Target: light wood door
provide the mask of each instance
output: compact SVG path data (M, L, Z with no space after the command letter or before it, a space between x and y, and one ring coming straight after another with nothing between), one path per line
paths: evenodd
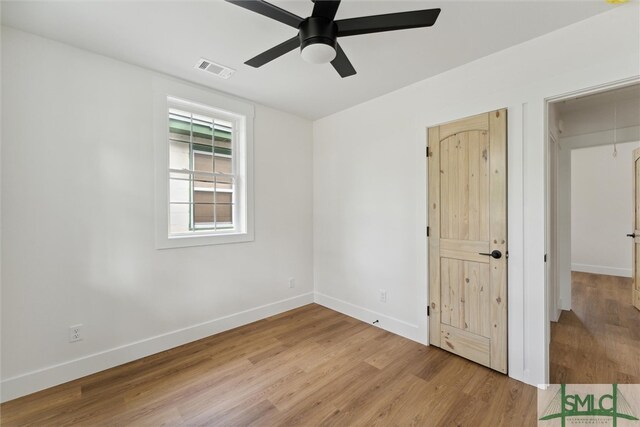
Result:
M429 179L429 295L430 311L429 328L431 344L501 372L507 373L507 254L506 177L506 110L503 109L467 118L428 129L429 153L428 161Z
M632 235L633 239L633 254L632 273L633 279L632 304L640 311L640 251L638 246L640 245L640 148L633 150L633 174L634 178L633 187L633 204L634 208L633 219L633 226L634 230Z

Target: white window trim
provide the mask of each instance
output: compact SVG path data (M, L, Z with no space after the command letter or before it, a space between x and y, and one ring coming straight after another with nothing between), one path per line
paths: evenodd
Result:
M154 140L155 174L155 221L156 249L163 249L254 241L253 155L253 130L254 108L250 103L191 85L156 77L153 82ZM245 158L237 162L238 171L234 171L238 178L237 191L236 195L238 218L244 218L235 230L197 230L187 234L170 236L169 231L169 167L168 118L169 98L187 101L193 104L199 104L209 110L218 111L222 117L233 116L239 127L236 134L241 138L244 134L245 141L238 141L238 146L245 148L238 151L238 155ZM171 106L176 105L172 100Z

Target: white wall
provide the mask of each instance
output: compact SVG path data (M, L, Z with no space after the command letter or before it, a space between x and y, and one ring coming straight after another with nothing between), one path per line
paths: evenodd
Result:
M257 105L255 115L255 242L164 250L154 249L154 175L152 129L153 98L152 85L153 72L4 27L2 31L2 223L2 399L7 399L90 373L313 301L312 252L312 125L308 120ZM80 343L68 343L68 326L83 323L85 339ZM296 278L296 287L290 290L287 278Z
M617 144L617 158L612 157L613 146L609 145L571 150L571 229L572 270L577 271L631 277L632 259L632 240L625 235L633 231L632 218L633 207L632 198L632 151L640 146L637 142Z
M490 56L317 121L314 125L314 275L318 300L368 321L380 319L380 326L422 342L427 342L427 241L425 230L427 224L426 165L424 154L427 127L448 121L504 107L508 107L509 219L509 370L511 376L531 384L545 383L548 378L547 326L544 255L545 245L545 99L609 82L635 77L640 74L640 24L637 4L628 4L611 11ZM377 301L379 288L388 290L388 303Z

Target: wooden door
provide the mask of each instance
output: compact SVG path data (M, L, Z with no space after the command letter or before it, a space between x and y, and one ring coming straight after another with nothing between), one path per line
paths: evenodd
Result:
M633 204L634 208L633 219L633 226L634 230L632 235L633 239L633 252L632 275L633 279L632 304L640 311L640 251L638 245L640 245L640 148L633 150L633 174L634 178L633 187Z
M430 312L429 327L431 344L501 372L507 373L507 267L506 164L506 110L502 109L449 123L428 129L429 153L428 161L429 177L429 294Z

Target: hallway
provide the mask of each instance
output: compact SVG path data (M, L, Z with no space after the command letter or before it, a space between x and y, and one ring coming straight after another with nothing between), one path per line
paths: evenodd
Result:
M563 311L559 321L551 324L550 365L550 383L640 383L640 312L631 305L631 290L632 282L630 278L572 272L572 312Z

